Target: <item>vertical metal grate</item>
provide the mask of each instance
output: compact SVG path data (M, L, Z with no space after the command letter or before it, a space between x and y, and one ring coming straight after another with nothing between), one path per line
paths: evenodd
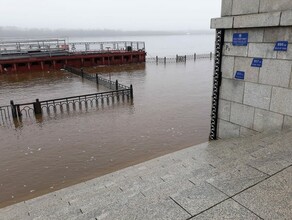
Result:
M219 98L219 94L221 82L222 74L221 70L222 58L222 52L224 41L224 30L222 29L217 29L216 32L215 53L215 59L213 81L213 90L212 101L211 122L211 126L209 139L212 140L216 140L217 138L217 126L218 116Z

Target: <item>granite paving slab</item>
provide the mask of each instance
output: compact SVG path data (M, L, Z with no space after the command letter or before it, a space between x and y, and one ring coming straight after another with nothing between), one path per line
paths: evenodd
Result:
M231 199L229 199L225 201L206 211L190 219L195 220L228 220L226 219L233 220L259 220L263 219L261 218L254 213L244 207L238 203Z
M256 213L264 219L291 219L292 215L292 166L289 167L278 173L268 179L253 187L235 196L234 199L249 209Z

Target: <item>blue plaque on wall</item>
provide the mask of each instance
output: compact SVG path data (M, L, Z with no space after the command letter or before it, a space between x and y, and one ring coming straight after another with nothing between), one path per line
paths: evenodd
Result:
M263 59L261 58L254 58L252 62L251 67L262 67Z
M275 47L274 46L274 51L287 51L288 49L288 41L277 41Z
M247 46L248 44L248 33L234 33L233 36L233 43L232 41L233 46Z
M245 72L241 71L237 71L235 74L235 79L244 80L245 76Z

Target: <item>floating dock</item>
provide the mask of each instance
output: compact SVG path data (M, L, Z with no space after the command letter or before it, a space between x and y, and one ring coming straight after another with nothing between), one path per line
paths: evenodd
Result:
M29 71L41 71L55 69L61 69L66 65L79 68L82 67L88 67L104 65L117 65L135 63L141 63L145 62L146 55L144 42L121 41L113 42L72 42L68 43L63 39L50 39L48 40L36 40L14 41L4 41L0 42L0 73L22 72Z

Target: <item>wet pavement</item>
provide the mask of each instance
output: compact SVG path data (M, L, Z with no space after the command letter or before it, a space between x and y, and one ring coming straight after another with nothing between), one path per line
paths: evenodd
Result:
M198 145L173 153L88 181L34 199L23 202L0 210L0 219L43 219L104 219L146 219L171 219L175 220L198 219L290 219L292 215L291 207L292 201L292 132L287 130L282 132L266 133L246 138L215 141Z

